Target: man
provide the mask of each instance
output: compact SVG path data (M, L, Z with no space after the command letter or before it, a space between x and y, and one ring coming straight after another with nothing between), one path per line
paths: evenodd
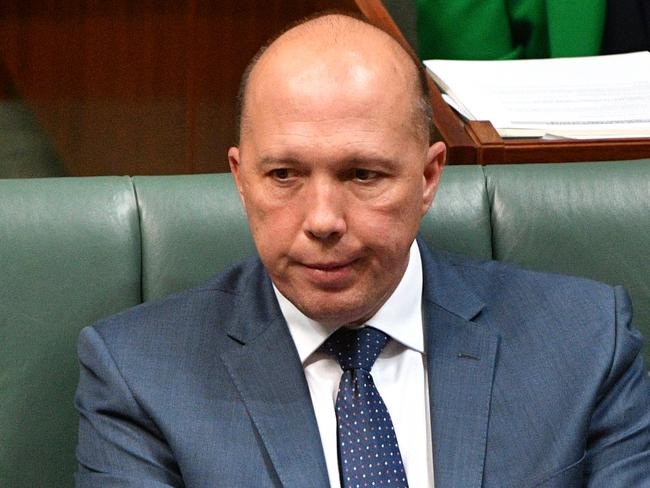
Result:
M239 145L229 151L229 161L260 257L235 266L203 286L155 303L143 305L83 330L79 347L82 370L77 399L80 419L78 487L252 487L401 486L422 487L650 487L650 385L639 354L641 338L629 328L629 305L623 291L585 280L527 272L506 265L435 254L415 240L420 220L433 200L444 162L445 145L429 141L430 110L420 70L394 40L378 29L348 16L328 15L308 21L284 33L256 58L244 77Z

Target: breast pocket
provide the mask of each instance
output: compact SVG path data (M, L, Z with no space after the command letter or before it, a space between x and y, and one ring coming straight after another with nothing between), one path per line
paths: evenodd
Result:
M585 454L577 461L561 469L556 472L543 477L532 484L529 488L566 488L581 487L583 483L583 477Z

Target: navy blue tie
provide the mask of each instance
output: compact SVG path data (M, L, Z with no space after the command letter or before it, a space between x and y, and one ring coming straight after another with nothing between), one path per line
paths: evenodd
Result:
M372 487L377 486L408 487L405 473L391 418L370 374L373 364L390 338L382 332L372 327L366 327L353 329L342 327L329 337L321 347L322 351L334 356L343 370L336 401L336 406L339 468L342 488Z

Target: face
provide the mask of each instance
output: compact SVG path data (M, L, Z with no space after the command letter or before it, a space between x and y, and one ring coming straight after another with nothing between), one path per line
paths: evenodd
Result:
M422 134L414 129L413 103L407 90L383 76L381 70L359 66L340 67L342 60L338 56L331 66L324 62L311 68L302 65L293 73L285 60L280 75L267 66L261 66L249 86L246 113L247 121L239 148L230 148L229 160L259 254L277 288L306 315L325 324L363 323L379 309L398 284L407 266L410 246L415 238L421 218L430 206L444 162L444 145L438 143L430 147Z

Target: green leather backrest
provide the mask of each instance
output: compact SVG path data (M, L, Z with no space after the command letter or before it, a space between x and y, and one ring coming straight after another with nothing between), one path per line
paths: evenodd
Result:
M137 209L130 178L105 177L19 180L0 180L0 486L9 488L62 487L72 486L75 463L74 450L78 420L72 402L78 376L76 353L77 336L82 327L100 318L136 304L140 301L140 246Z
M434 249L464 254L485 259L490 259L492 255L491 233L488 196L485 186L484 175L481 166L451 166L444 170L438 191L432 206L422 222L420 232L428 244Z
M158 298L202 282L231 263L254 254L255 250L247 224L245 214L230 174L134 177L133 181L137 196L141 220L143 273L142 277L143 297L145 301Z
M529 268L588 277L612 284L623 284L631 294L634 311L634 324L643 332L645 339L650 338L650 160L612 163L568 163L556 164L487 166L485 170L491 210L494 258L520 264ZM646 363L650 365L650 347L645 344Z

